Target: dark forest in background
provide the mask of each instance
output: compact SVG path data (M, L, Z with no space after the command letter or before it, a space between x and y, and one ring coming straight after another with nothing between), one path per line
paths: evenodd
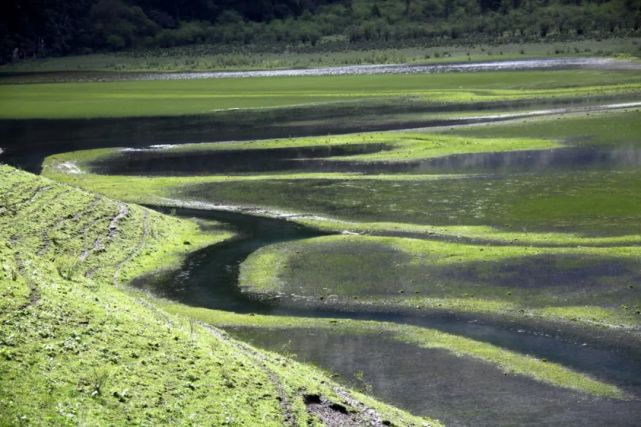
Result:
M553 38L604 37L639 33L641 24L641 0L126 0L1 0L0 5L0 63L23 58L141 48L167 47L199 43L241 45L290 46L328 44L356 44L381 42L442 41L509 41Z

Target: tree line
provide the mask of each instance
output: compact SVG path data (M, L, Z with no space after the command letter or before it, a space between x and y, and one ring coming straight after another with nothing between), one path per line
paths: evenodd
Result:
M380 41L401 43L416 40L460 41L465 39L496 41L532 40L550 37L603 36L632 34L641 32L641 0L89 0L2 0L0 7L0 63L23 58L152 47L165 47L201 43L236 45L316 45L320 43L340 42L345 45Z

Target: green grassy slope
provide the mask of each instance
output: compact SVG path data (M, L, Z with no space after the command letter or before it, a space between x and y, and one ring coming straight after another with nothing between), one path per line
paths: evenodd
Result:
M220 331L160 310L139 294L126 291L121 284L149 270L175 265L186 251L227 238L230 233L209 224L209 233L202 233L195 222L168 217L135 205L121 203L0 165L0 380L0 425L320 425L336 402L347 411L334 413L345 425L387 420L399 425L435 425L432 421L417 418L335 385L318 371L269 353L264 353L230 339ZM307 394L320 395L322 411L308 410L303 398Z

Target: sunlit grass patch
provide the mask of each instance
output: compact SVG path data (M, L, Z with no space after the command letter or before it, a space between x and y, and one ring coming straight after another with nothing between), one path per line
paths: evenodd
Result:
M619 146L623 147L638 146L641 140L641 112L637 109L633 111L601 113L586 113L576 116L565 117L561 120L556 116L524 120L507 123L496 123L488 125L446 130L445 133L474 138L518 138L522 137L550 139L562 142L568 142L575 145L587 145L613 147Z
M640 251L639 246L617 247L537 247L508 245L498 246L388 237L344 236L328 236L267 246L252 254L241 266L239 284L245 292L264 297L279 296L294 305L302 303L323 306L348 306L355 309L406 310L416 312L449 310L487 315L534 316L553 321L578 321L587 325L599 325L637 329L641 323L641 317L638 313L641 302L635 287ZM575 307L584 307L584 312L577 317Z

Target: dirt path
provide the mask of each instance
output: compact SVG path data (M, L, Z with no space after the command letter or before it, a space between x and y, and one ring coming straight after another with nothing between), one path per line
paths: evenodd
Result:
M95 239L90 248L82 250L82 251L79 257L81 262L84 262L91 253L96 252L105 248L101 238L99 237ZM95 225L109 217L104 216L100 216L93 221L88 224L83 228L82 233L83 237L82 238L83 245L87 243L88 237L90 231Z
M131 260L141 251L145 244L149 233L149 214L147 210L144 210L143 225L143 232L140 239L137 244L127 257L126 257L116 265L113 277L113 283L115 286L119 286L118 277L120 274L122 268L125 264ZM126 210L123 217L128 214L128 209ZM112 229L112 225L110 225L110 234ZM114 218L113 225L116 218ZM121 213L123 212L121 208Z
M126 217L129 213L129 208L126 204L120 203L118 207L118 213L111 218L107 229L106 238L107 242L103 244L103 239L99 237L95 239L91 247L82 250L79 256L79 262L85 262L90 255L97 252L105 250L105 245L111 242L116 236L118 232L118 223ZM125 259L117 263L113 278L113 283L117 285L117 278L123 265L137 255L145 243L148 233L148 212L145 210L143 221L143 232L140 241ZM86 242L90 228L105 218L97 218L86 226L82 231L83 237L83 242ZM80 213L73 216L73 218L81 217L83 213L89 212L94 209L96 205L100 202L101 198L97 197L93 202L91 206ZM95 273L96 269L91 269L85 273L85 277L92 277Z
M27 302L26 302L19 307L20 310L24 309L30 306L37 304L41 297L40 291L37 285L29 276L27 272L21 257L19 253L14 254L14 260L18 269L18 273L25 279L30 290L30 294Z
M117 233L118 229L118 222L125 218L129 212L129 207L125 204L121 203L119 206L119 212L111 221L108 228L108 238L110 241L114 239Z
M288 426L297 426L296 418L288 397L277 374L266 365L266 357L242 342L232 340L225 334L210 325L203 322L197 322L204 328L217 338L233 346L241 353L248 357L259 367L264 371L274 386L277 392L282 412L285 420L284 424Z
M20 210L30 205L42 195L42 193L53 187L50 185L46 186L40 186L35 189L28 198L21 200L15 202L15 203L6 206L6 209L15 213Z

